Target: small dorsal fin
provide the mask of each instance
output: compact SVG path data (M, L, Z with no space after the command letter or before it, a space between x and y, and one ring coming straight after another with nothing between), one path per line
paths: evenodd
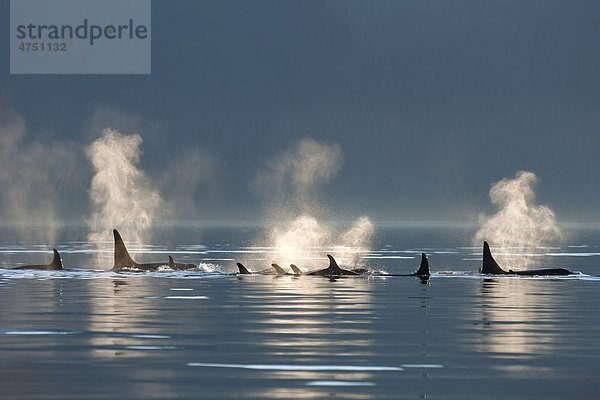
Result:
M168 264L169 268L173 269L177 266L176 265L172 257L172 256L169 255L168 258Z
M59 253L56 249L53 249L53 253L54 253L53 259L50 265L52 268L53 269L60 270L64 269L64 268L61 257Z
M280 266L276 263L272 263L271 265L275 270L277 274L286 274L286 271Z
M130 256L124 243L119 233L116 229L113 229L114 240L115 244L114 251L114 269L125 268L129 268L134 267L135 263Z
M302 275L302 271L294 264L290 264L290 268L291 268L295 275Z
M484 240L483 255L483 263L481 271L484 274L506 274L507 272L502 269L498 264L492 255L490 249L489 244Z
M421 262L419 268L415 274L417 276L430 276L430 273L428 259L425 253L422 253Z
M238 262L238 263L235 264L238 266L239 272L241 274L251 274L248 270L243 264Z

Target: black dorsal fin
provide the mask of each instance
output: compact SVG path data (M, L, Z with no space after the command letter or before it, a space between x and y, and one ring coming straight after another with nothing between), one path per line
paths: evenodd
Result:
M272 263L271 265L275 270L277 274L286 274L286 271L280 266L276 263Z
M130 256L124 243L118 231L115 228L113 231L115 244L114 251L114 269L126 268L130 268L134 267L135 263Z
M238 263L235 264L238 266L239 272L241 274L251 274L246 267L242 264L238 262Z
M331 275L339 275L343 274L341 269L338 265L336 261L331 254L326 254L330 261L330 264L328 268L328 274Z
M425 253L422 253L421 262L419 268L415 274L417 276L430 276L430 273L428 259Z
M490 249L489 244L484 240L483 255L483 263L481 272L484 274L506 274L507 272L502 269L495 260L492 255Z
M53 268L51 269L60 270L64 269L61 257L59 253L56 249L53 249L53 253L54 253L53 259L50 265Z
M290 268L291 268L295 275L302 275L302 271L294 264L290 264Z
M168 264L169 268L173 269L177 266L176 265L172 257L172 256L169 255L168 258Z

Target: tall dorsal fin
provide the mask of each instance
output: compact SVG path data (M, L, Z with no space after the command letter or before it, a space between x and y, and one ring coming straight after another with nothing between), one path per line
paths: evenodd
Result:
M275 270L277 274L286 274L286 271L280 266L276 263L272 263L271 265Z
M490 250L489 245L486 241L484 241L483 254L483 263L481 272L484 274L505 274L508 273L501 268L493 257Z
M417 276L430 276L430 273L428 259L425 253L422 253L421 262L419 268L415 274Z
M251 274L246 267L242 264L238 262L238 263L235 264L238 266L239 272L241 274Z
M64 266L63 266L61 257L59 253L56 249L53 249L53 253L54 253L53 259L50 265L52 268L53 269L60 270L64 269Z
M174 269L176 266L174 261L172 257L172 256L169 255L168 258L168 264L169 268Z
M343 274L341 269L338 265L336 261L331 254L326 254L330 261L330 264L328 268L328 274L331 275L339 275Z
M290 264L290 266L295 275L302 275L302 271L294 264Z
M124 243L118 231L115 229L113 230L114 238L114 267L112 267L116 269L123 268L129 268L134 267L135 263L130 256Z

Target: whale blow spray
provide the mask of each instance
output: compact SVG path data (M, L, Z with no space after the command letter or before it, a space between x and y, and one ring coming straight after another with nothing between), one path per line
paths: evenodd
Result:
M320 208L318 200L319 188L331 181L340 171L342 163L342 153L339 144L318 141L311 138L303 138L267 165L265 169L258 174L255 186L262 193L269 193L270 197L268 225L267 244L273 248L273 257L281 264L297 263L306 268L321 267L324 262L324 250L333 253L340 263L353 267L359 265L361 253L369 250L373 231L373 225L366 216L360 217L349 230L345 231L338 225L325 220L324 216L331 215Z
M142 139L139 134L125 135L113 129L104 129L100 137L87 148L87 155L92 164L95 173L90 186L89 195L93 211L88 221L89 229L88 240L93 242L112 241L112 229L117 228L128 241L141 244L148 240L151 226L158 214L163 201L158 191L152 186L150 181L138 165L140 156L140 146Z
M513 179L506 178L495 183L490 190L490 201L499 209L496 213L489 216L482 213L479 217L480 227L474 238L474 243L479 245L485 240L489 241L494 247L500 247L507 251L522 253L554 244L562 239L563 235L556 221L554 212L547 206L535 204L535 197L534 186L538 179L534 173L529 171L518 171ZM530 257L519 257L519 266L531 265L534 260Z

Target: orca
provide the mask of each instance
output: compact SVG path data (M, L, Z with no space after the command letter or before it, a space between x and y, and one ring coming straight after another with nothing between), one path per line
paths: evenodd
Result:
M429 266L428 259L425 253L422 253L421 257L421 261L420 265L418 269L415 273L409 274L383 274L380 276L414 276L423 278L427 278L430 277L430 271Z
M328 254L327 256L329 259L330 263L329 267L324 269L310 272L306 273L306 275L329 276L356 276L361 274L355 271L347 270L343 269L339 267L336 261L332 256Z
M131 270L154 271L158 270L159 267L164 266L168 266L168 263L164 262L152 263L145 263L141 264L134 261L129 254L127 249L119 233L116 229L113 229L114 241L114 264L112 270L118 271L121 270Z
M53 249L53 254L54 254L52 262L50 264L40 265L27 265L11 268L17 270L64 270L64 268L61 257L59 253L56 249Z
M421 261L420 265L418 269L413 275L414 276L429 277L430 275L430 271L428 259L425 253L422 253Z
M511 270L507 271L503 270L492 256L488 243L484 240L483 253L483 263L480 271L482 274L501 275L543 276L561 276L574 274L573 272L563 268L540 269L534 270L520 270L515 271Z
M242 263L238 262L236 264L239 270L239 274L244 275L254 274L259 275L274 275L285 274L285 271L278 266L281 270L283 272L279 273L275 268L271 269L267 269L259 271L249 271Z
M276 263L272 263L271 265L275 270L278 276L279 275L283 275L298 276L303 274L301 270L295 265L294 264L290 264L292 271L291 273L283 269L280 265Z
M345 270L340 268L335 260L331 255L327 255L330 260L330 265L328 268L321 270L309 272L304 275L308 275L333 276L348 275L362 275L370 273L368 269L361 268L350 270ZM301 269L294 264L289 264L292 270L294 275L298 276L304 274ZM335 265L332 267L332 263Z
M193 269L197 267L197 265L193 264L177 263L173 260L172 256L168 256L169 261L167 266L171 269L176 270L186 270Z
M288 273L280 266L276 263L272 263L271 265L275 270L277 274L282 275L284 275Z
M294 264L290 264L290 266L295 276L296 275L302 275L302 271Z
M244 275L251 274L251 272L241 263L237 262L236 264L239 270L239 273Z

